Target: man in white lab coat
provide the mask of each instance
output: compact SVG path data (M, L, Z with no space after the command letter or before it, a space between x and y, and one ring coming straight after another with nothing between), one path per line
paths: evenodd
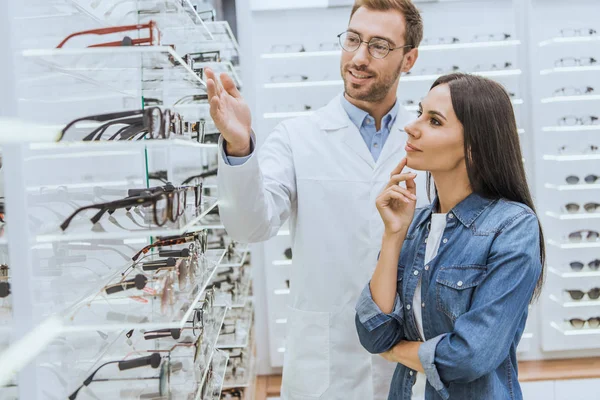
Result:
M375 268L383 230L383 224L375 206L375 200L389 180L391 172L405 155L406 133L402 130L412 116L398 103L396 94L401 73L409 71L416 61L423 28L420 14L410 0L356 0L347 31L339 35L342 48L341 70L345 91L310 116L284 121L271 133L258 152L254 148L256 140L251 131L250 111L230 78L222 74L220 83L212 71L207 71L211 115L221 133L218 181L221 218L231 238L246 242L264 241L276 235L281 225L289 218L294 257L283 373L282 398L288 400L330 399L343 400L386 400L395 365L364 351L359 343L354 324L356 300Z

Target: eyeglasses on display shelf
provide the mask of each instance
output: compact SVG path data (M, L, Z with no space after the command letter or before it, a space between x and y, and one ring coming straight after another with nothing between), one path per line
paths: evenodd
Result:
M128 25L94 29L72 33L60 42L57 48L62 48L70 40L76 37L91 35L98 36L106 35L131 31L142 31L147 30L147 37L133 39L127 35L120 41L113 41L90 45L89 47L106 47L123 46L146 45L160 45L160 32L155 22L150 20L147 24L142 24Z
M598 271L600 268L600 259L595 259L585 263L581 261L572 261L568 264L572 270L576 272L580 272L583 271L585 266L591 271Z
M600 203L590 202L591 203L586 203L582 206L577 203L568 203L563 206L563 210L568 214L585 213L595 213L600 212Z
M574 96L587 95L591 95L595 94L595 88L591 86L587 86L577 87L570 86L568 87L564 87L556 89L553 93L554 96Z
M598 300L600 297L600 288L596 287L586 292L579 290L566 290L572 300L578 301L582 300L587 294L588 299L591 300Z
M594 242L598 241L599 237L599 233L597 231L589 230L581 230L573 232L568 234L568 240L573 243L586 242Z
M595 329L599 327L600 327L600 316L596 317L593 317L586 320L587 319L573 318L568 320L568 321L573 328L578 329L582 329L587 326L588 328Z
M600 125L600 117L592 115L587 116L565 116L558 119L557 124L560 126L581 126Z
M573 67L580 67L593 66L599 63L595 57L583 57L579 58L575 57L565 57L555 61L554 66L558 68Z
M576 37L596 36L598 33L595 29L589 28L564 28L566 29L561 29L559 33L561 37L569 38Z

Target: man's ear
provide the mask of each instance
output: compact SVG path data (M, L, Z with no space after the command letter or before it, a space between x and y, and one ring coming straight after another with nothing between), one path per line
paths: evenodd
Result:
M409 72L417 61L419 53L418 48L414 48L405 54L404 59L403 66L401 71L404 72Z

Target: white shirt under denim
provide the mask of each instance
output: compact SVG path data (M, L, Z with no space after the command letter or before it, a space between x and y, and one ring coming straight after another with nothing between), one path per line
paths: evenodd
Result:
M434 213L432 216L429 235L427 239L427 243L424 264L429 263L437 254L444 231L446 227L446 214L438 213ZM419 280L413 299L413 307L416 324L422 339L425 340L425 335L423 330L422 313L421 288L421 281ZM412 389L412 400L425 400L426 376L424 373L417 373L417 377L414 385Z

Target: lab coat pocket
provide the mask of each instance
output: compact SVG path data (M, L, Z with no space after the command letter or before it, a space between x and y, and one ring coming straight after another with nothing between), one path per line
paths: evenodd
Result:
M470 309L472 296L477 286L481 283L485 276L487 271L487 267L482 265L461 265L459 266L447 266L441 267L437 275L436 282L436 296L437 310L447 315L453 322Z
M310 312L288 307L288 329L286 341L286 349L283 373L283 386L292 393L307 398L319 398L328 388L330 383L329 324L329 313L323 312Z

